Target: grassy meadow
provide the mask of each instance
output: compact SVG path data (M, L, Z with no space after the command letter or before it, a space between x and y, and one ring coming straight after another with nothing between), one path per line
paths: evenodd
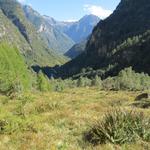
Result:
M96 88L76 88L72 89L67 89L62 92L55 92L39 93L35 92L26 94L17 99L13 100L8 98L4 96L0 96L0 149L3 150L80 150L84 149L91 150L139 150L145 149L146 150L150 149L150 144L147 143L140 140L133 144L117 145L107 144L103 145L93 146L83 140L83 136L84 132L88 130L97 120L101 119L106 112L114 109L115 108L126 109L128 110L133 109L144 112L144 114L148 116L150 113L150 109L144 109L136 108L132 106L135 98L141 92L109 91L101 91Z

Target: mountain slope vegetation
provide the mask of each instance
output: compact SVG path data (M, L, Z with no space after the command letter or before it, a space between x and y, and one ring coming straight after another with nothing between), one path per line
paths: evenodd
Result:
M0 0L0 10L2 31L1 32L1 40L5 39L7 42L13 44L11 45L16 45L23 55L25 57L26 61L29 65L33 64L48 65L53 65L60 62L59 61L60 56L57 60L57 55L51 50L48 47L37 32L36 31L35 27L26 19L25 15L21 6L16 0Z
M149 17L150 13L149 9L150 9L150 0L122 0L112 15L106 19L100 22L95 28L87 44L86 48L86 52L82 53L80 56L66 64L67 65L62 66L62 72L65 70L64 76L71 76L80 72L84 68L88 68L99 69L102 77L112 76L117 75L119 71L127 67L132 66L135 71L140 72L144 72L150 74L149 64L150 64L150 34L149 29L150 31L150 22ZM69 67L69 71L67 71L68 69Z
M80 55L81 53L85 51L85 47L86 47L87 40L85 40L81 42L77 44L76 44L70 49L65 53L65 57L66 56L70 58L73 59Z

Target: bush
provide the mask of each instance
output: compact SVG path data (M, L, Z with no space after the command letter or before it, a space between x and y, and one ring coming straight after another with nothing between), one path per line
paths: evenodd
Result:
M34 128L34 124L31 120L25 119L25 120L18 117L14 117L10 116L12 117L8 117L4 119L0 119L0 134L10 134L20 132L28 131L32 132L36 132L36 129Z
M132 91L149 90L150 88L150 76L148 74L142 73L136 73L133 69L132 71L132 67L128 67L130 68L126 68L119 73L118 76L114 77L108 77L107 79L103 80L102 85L103 85L103 89L110 90L128 90Z
M146 75L148 74L140 73L134 73L136 72L132 70L132 67L128 67L130 68L126 68L119 73L119 74L115 79L115 80L118 84L120 86L116 87L123 90L125 89L132 90L146 90L150 89L150 76Z
M102 81L98 74L101 74L99 73L93 78L89 78L85 76L79 76L79 78L75 80L74 80L71 78L63 80L61 78L59 79L53 79L49 80L49 86L51 86L54 91L62 92L65 88L85 87L89 87L94 86L98 87L103 90L129 90L131 91L150 90L150 77L148 74L142 73L136 73L133 69L132 71L132 67L128 67L130 68L126 68L119 73L118 76L113 77L109 77ZM45 80L42 76L42 82L44 82L40 85L46 85L46 82L48 83L48 79L47 81L44 81ZM43 76L43 75L44 74L40 75Z
M67 88L66 82L65 84L65 80L59 79L55 80L55 79L51 80L50 81L52 91L61 92L63 91L66 86Z
M100 88L102 88L102 81L100 77L96 75L94 79L93 79L91 84L92 86L96 86Z
M143 113L123 111L119 109L117 110L111 111L106 114L105 115L102 121L97 122L89 131L84 134L84 139L89 142L93 144L93 145L110 143L117 144L121 144L119 145L126 143L136 142L136 140L141 139L145 141L150 141L150 119L146 119L143 114Z
M114 90L116 86L115 83L114 79L110 77L106 78L108 79L103 80L102 84L103 88L103 89L108 90Z
M45 92L48 91L50 88L50 84L48 78L41 72L39 72L37 76L37 84L38 90L43 91L41 92Z
M77 87L82 87L91 86L91 80L85 77L80 77L77 81Z

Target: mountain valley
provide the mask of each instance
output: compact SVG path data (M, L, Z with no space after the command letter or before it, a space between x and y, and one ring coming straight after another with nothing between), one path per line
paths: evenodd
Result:
M88 0L82 1L74 1L62 0L61 2L53 1L44 2L31 0L0 0L0 150L136 150L150 150L150 44L150 0L111 0L99 1L93 0L90 5ZM66 21L65 18L72 18L77 21ZM42 15L44 11L46 15ZM57 21L62 19L64 21Z

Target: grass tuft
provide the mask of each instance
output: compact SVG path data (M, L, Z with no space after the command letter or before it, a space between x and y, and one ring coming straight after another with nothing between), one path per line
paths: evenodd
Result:
M137 141L135 140L141 140L149 142L150 140L150 119L145 117L143 113L136 112L130 111L124 111L120 109L116 109L106 113L103 118L102 121L98 121L89 131L84 134L84 140L94 145L111 143L113 144L117 144L121 145L127 143L133 143Z

